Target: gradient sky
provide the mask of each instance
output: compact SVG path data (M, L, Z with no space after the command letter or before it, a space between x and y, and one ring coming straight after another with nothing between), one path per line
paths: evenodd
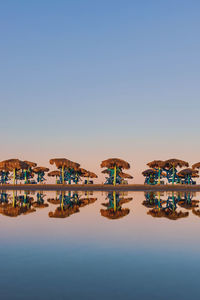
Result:
M1 141L0 160L17 157L34 161L47 166L49 158L58 157L65 157L81 163L82 167L87 168L100 174L99 163L104 159L111 157L120 157L130 162L132 166L131 171L135 178L134 182L143 182L141 172L145 167L146 162L155 159L166 159L174 157L187 160L192 163L200 160L200 140L199 136L200 120L199 112L200 108L200 62L199 58L200 48L199 32L200 24L200 2L196 0L136 0L81 0L53 0L17 1L5 0L0 2L0 61Z

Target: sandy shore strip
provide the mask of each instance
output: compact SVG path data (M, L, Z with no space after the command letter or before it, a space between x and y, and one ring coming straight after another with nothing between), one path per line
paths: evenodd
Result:
M92 191L187 191L185 192L194 191L200 191L200 185L153 185L153 186L141 184L120 185L114 186L110 185L94 184L83 185L79 184L74 184L70 185L64 184L19 184L15 185L11 184L4 184L0 185L0 190L25 190L32 191L30 190L37 191Z

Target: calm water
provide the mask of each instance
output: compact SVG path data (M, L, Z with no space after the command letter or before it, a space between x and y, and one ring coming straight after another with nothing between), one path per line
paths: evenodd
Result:
M0 285L1 299L160 299L199 299L200 261L200 219L198 215L198 203L193 200L200 200L200 194L187 195L167 194L156 195L139 192L135 193L110 194L97 192L92 194L82 192L74 196L73 204L80 211L74 214L73 207L70 208L71 215L65 218L55 218L49 217L49 212L55 213L57 208L58 213L69 206L68 198L53 192L46 192L45 195L18 193L9 192L6 196L1 194L2 200L0 220L0 229L1 241L0 245L1 275ZM57 199L57 204L52 204L46 200L50 198ZM9 214L16 213L18 207L18 217L10 217ZM45 203L50 206L41 208L40 205ZM83 207L79 207L83 198L82 204L88 204ZM108 219L112 216L116 219Z

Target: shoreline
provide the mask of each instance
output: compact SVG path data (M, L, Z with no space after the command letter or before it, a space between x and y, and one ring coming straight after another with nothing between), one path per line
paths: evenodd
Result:
M18 185L10 184L4 184L0 185L0 190L12 190L45 191L187 191L185 192L192 191L200 191L200 185L165 185L158 185L152 186L141 184L119 185L116 186L99 184L90 184L86 185L76 184L69 185L65 184L30 184L16 184Z

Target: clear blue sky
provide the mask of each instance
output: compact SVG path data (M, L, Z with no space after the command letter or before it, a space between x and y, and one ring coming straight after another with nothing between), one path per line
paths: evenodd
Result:
M199 31L200 27L200 2L196 0L140 0L136 1L120 0L103 0L39 1L5 0L0 2L0 66L1 132L1 152L2 159L13 157L36 160L43 164L48 164L48 159L55 156L63 156L81 162L83 166L97 172L100 161L109 157L121 157L131 162L133 166L132 171L140 181L140 173L148 161L155 158L179 157L191 161L200 161L200 140L199 136L200 122L200 61L199 57L200 49Z

